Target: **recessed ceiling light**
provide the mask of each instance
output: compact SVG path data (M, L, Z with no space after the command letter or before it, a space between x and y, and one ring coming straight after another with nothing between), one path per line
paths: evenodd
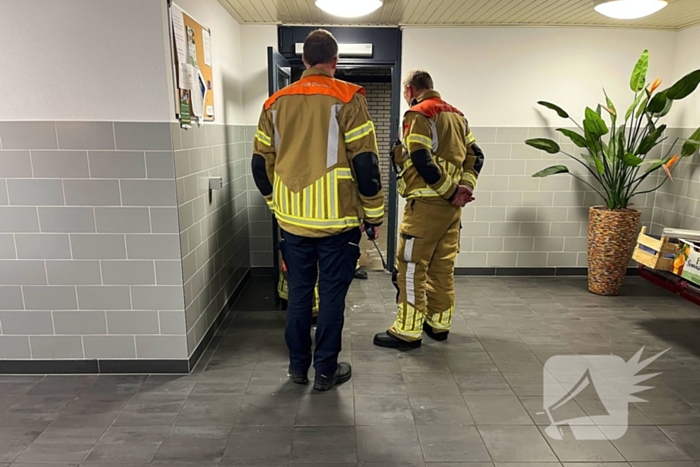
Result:
M382 0L316 0L315 4L320 9L331 15L340 17L353 18L365 16L379 9L382 5Z
M594 0L594 7L597 12L611 18L625 20L636 19L651 15L659 11L667 6L668 0Z

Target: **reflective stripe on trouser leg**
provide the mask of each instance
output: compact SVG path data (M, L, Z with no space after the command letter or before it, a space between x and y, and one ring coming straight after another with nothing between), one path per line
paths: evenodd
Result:
M459 248L460 224L461 210L456 210L448 228L438 243L433 256L428 267L426 292L427 298L427 307L426 320L435 331L441 332L449 331L451 326L455 303L454 278L454 267Z
M397 281L399 293L396 322L388 329L392 334L409 341L421 339L424 316L421 308L425 308L425 291L423 287L425 280L425 268L413 261L416 245L416 239L401 236L397 261L398 270Z

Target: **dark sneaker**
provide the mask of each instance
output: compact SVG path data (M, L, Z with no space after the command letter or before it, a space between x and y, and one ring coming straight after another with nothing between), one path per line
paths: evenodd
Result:
M423 327L424 332L432 339L438 341L445 341L448 337L449 331L443 332L437 332L426 322L424 322Z
M421 340L413 341L406 341L395 336L388 331L375 335L373 343L377 346L386 348L403 349L415 349L421 347L422 342Z
M363 280L367 280L368 278L368 273L362 268L360 268L356 270L354 276L355 279Z
M309 382L307 373L305 372L296 372L289 368L288 373L290 380L296 384L306 384Z
M346 382L351 379L352 373L351 364L344 362L339 362L337 369L334 375L330 376L320 374L316 374L314 385L314 389L321 391L327 391L335 386Z

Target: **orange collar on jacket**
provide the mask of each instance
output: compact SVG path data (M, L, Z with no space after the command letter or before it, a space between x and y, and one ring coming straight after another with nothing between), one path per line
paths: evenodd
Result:
M365 95L364 88L344 81L333 78L327 71L315 68L311 68L304 72L301 79L279 91L269 98L265 103L265 109L268 110L280 97L292 95L324 95L334 97L344 103L349 103L357 92Z
M408 112L417 112L429 118L432 118L443 112L449 112L456 113L463 117L462 112L453 106L442 100L440 93L433 90L424 92L414 99Z

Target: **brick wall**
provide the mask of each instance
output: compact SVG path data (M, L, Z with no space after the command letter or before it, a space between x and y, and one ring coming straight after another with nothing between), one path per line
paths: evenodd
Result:
M365 88L369 111L374 121L377 137L380 163L382 171L382 182L385 189L385 205L388 200L389 175L391 168L388 154L392 143L391 120L391 82L356 82Z

